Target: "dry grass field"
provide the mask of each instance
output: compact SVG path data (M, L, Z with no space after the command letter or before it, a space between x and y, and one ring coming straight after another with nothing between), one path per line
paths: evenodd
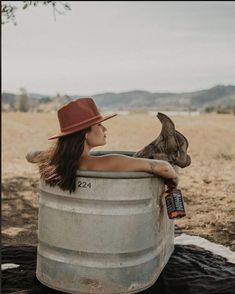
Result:
M204 114L199 116L179 116L171 117L175 124L177 130L183 133L189 139L189 147L188 152L192 159L192 164L188 167L180 170L180 181L179 186L184 194L187 216L181 219L175 220L175 224L185 233L205 237L211 241L228 246L235 251L235 115ZM2 236L3 244L37 244L38 176L37 166L29 163L25 159L26 152L36 149L44 149L52 143L46 139L57 133L58 125L56 114L42 113L2 113ZM155 139L160 134L161 126L158 118L142 113L127 115L120 115L103 123L108 128L107 145L96 150L122 150L137 151Z

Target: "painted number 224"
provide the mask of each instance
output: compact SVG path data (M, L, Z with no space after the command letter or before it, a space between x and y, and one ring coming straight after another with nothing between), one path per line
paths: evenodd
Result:
M89 182L84 182L86 181L82 182L84 181L78 181L78 187L85 188L91 188L91 183Z

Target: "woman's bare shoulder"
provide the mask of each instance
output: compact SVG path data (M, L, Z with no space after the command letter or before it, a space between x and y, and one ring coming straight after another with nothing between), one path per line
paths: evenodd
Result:
M109 171L132 171L139 170L138 166L141 164L139 163L144 161L143 160L131 157L131 156L119 154L108 154L106 155L94 156L90 156L81 160L80 169L87 170ZM144 169L141 166L140 169Z
M80 167L81 170L101 170L99 171L105 170L109 170L117 164L117 162L123 159L123 157L128 157L124 155L112 154L106 154L108 155L93 156L89 156L82 158L81 158L79 167Z

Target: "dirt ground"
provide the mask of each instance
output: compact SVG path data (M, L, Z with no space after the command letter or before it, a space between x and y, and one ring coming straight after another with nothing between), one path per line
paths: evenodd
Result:
M175 123L176 129L184 134L189 139L189 147L188 151L193 163L188 167L179 171L180 175L179 187L182 191L184 196L187 216L181 219L175 220L175 224L183 232L204 237L211 241L227 246L235 252L235 128L235 116L222 114L206 114L197 116L177 116L171 117ZM29 163L25 159L26 152L37 149L42 150L50 146L51 142L46 139L57 133L58 125L56 113L2 113L2 241L3 245L29 244L33 245L37 244L38 185L39 176L37 166ZM93 150L119 150L138 151L157 137L161 129L161 125L157 118L143 113L137 113L129 115L120 115L103 123L108 129L107 145Z

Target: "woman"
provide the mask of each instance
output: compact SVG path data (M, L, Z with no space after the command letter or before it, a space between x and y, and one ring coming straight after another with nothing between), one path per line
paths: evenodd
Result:
M167 161L141 158L134 158L129 156L116 154L97 156L92 156L90 152L92 148L104 145L106 144L106 135L107 129L103 126L102 122L117 115L102 116L92 98L80 98L61 107L57 112L61 130L59 134L49 138L49 140L58 139L54 146L47 151L28 155L27 159L32 162L39 162L39 169L41 177L46 183L52 186L58 185L63 190L68 190L70 193L75 191L76 170L109 171L139 171L152 173L170 180L171 184L177 186L178 178L176 171Z

